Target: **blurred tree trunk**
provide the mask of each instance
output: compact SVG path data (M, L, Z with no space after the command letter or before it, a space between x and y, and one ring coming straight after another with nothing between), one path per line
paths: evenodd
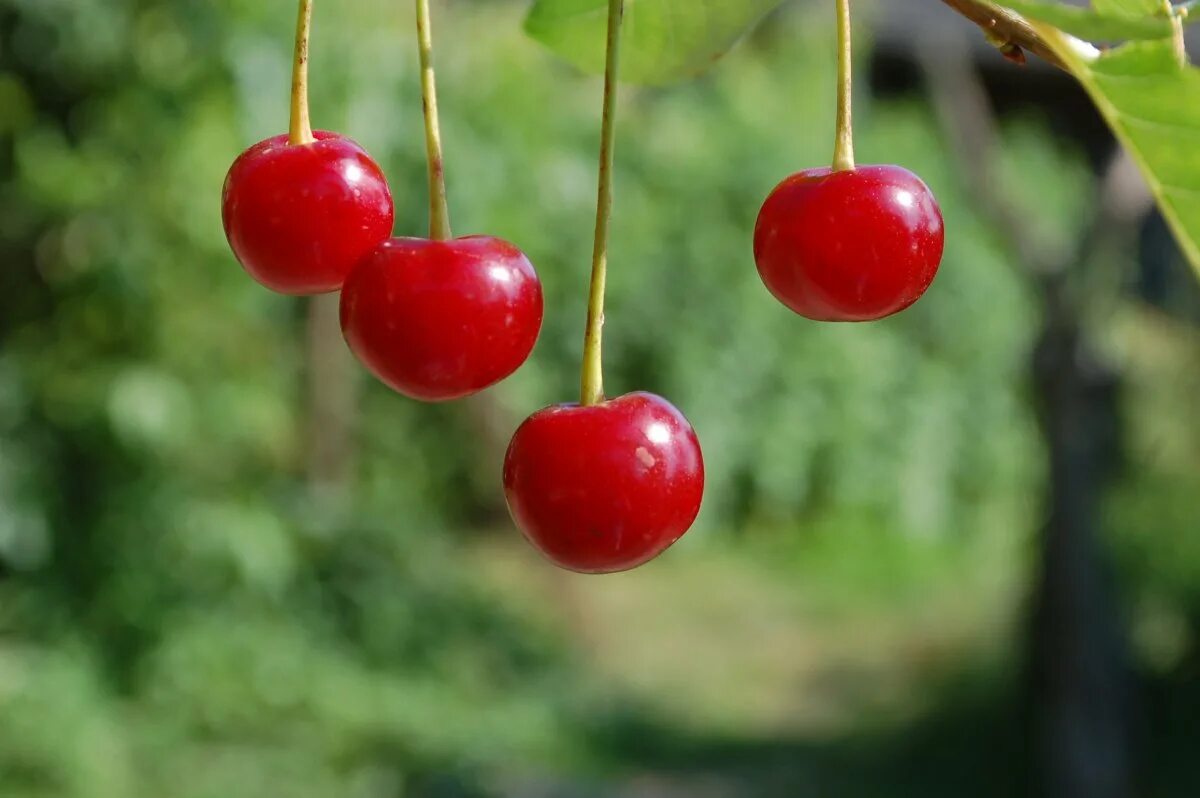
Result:
M1045 271L1037 282L1044 302L1044 326L1033 354L1032 380L1048 462L1047 519L1041 537L1041 569L1033 598L1027 668L1034 794L1057 798L1123 798L1134 794L1136 685L1129 664L1123 621L1103 538L1102 510L1105 492L1120 460L1119 375L1103 362L1082 321L1088 297L1083 279L1089 270L1101 267L1104 253L1132 251L1138 223L1154 204L1130 156L1118 150L1097 186L1097 209L1072 258L1057 270Z
M1034 595L1028 667L1031 735L1036 794L1061 798L1121 798L1132 794L1132 686L1126 662L1121 620L1101 542L1100 505L1114 458L1117 423L1117 376L1097 362L1074 319L1051 319L1044 330L1034 354L1034 384L1049 462L1048 517L1041 538L1041 571Z
M920 47L923 70L944 129L968 187L983 212L1009 244L1019 266L1037 290L1043 307L1043 327L1032 357L1032 385L1047 457L1046 522L1042 530L1040 569L1031 604L1031 623L1027 660L1028 781L1024 792L1049 798L1125 798L1133 794L1133 685L1126 661L1122 622L1102 544L1101 508L1107 481L1117 462L1119 436L1118 375L1103 366L1085 331L1082 310L1089 298L1079 279L1105 253L1133 240L1135 223L1151 208L1150 196L1127 155L1115 156L1098 184L1094 215L1073 253L1061 259L1029 233L1018 198L1004 195L1004 183L994 171L999 134L995 113L966 47L942 40Z

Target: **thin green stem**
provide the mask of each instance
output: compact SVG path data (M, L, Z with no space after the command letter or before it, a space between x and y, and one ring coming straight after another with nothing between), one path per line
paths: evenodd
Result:
M584 407L604 402L602 366L602 339L609 240L613 200L613 176L615 133L615 121L620 53L620 34L624 13L625 0L609 0L606 67L605 74L596 225L587 320L581 378L581 403Z
M304 145L315 141L312 130L309 113L308 90L308 67L312 12L312 0L300 0L295 41L291 96L289 136L289 145Z
M1170 0L1161 0L1164 12L1172 24L1173 42L1176 58L1180 66L1186 66L1188 62L1184 26L1184 21L1187 15L1187 9L1180 7L1175 7Z
M835 172L855 169L852 115L852 54L850 0L837 0L838 89L835 151L832 167Z
M452 237L449 220L449 214L444 172L444 162L439 123L435 75L432 59L432 35L430 19L429 0L416 0L417 30L427 155L430 204L430 238L436 241L447 240Z

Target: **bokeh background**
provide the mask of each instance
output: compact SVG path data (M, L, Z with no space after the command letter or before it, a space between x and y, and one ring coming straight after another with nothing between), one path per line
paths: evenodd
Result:
M761 287L750 256L750 233L760 201L786 173L829 160L834 103L832 14L826 3L789 4L708 74L676 87L628 89L622 99L606 352L609 390L655 390L678 404L698 429L709 465L705 506L696 528L661 560L630 574L594 579L554 571L520 540L503 507L498 469L510 433L528 412L575 395L594 204L600 82L561 65L521 31L525 2L451 0L433 4L452 217L457 232L488 232L518 242L538 265L548 296L545 329L531 362L512 379L469 402L425 407L391 394L350 361L336 327L336 301L275 297L245 277L223 242L218 201L227 165L248 144L285 129L294 9L292 0L0 0L0 794L7 798L508 798L878 796L1194 796L1200 793L1200 291L1108 136L1070 79L1042 66L1014 67L939 4L918 0L860 4L859 160L900 162L921 174L940 197L949 231L944 269L926 299L878 325L816 325L790 315ZM426 224L420 106L409 2L317 3L312 64L314 122L356 137L385 166L397 199L397 232L420 235Z

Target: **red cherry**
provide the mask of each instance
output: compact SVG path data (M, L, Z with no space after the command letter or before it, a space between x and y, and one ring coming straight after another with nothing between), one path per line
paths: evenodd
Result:
M442 241L401 237L384 242L352 271L344 287L341 302L341 324L347 343L364 365L386 384L408 397L426 401L445 401L473 394L509 376L527 359L539 335L543 313L543 296L540 281L527 257L513 245L493 237L474 236Z
M296 295L324 293L340 289L351 267L391 234L394 204L382 170L356 142L333 133L317 131L313 143L290 145L286 134L254 144L235 161L224 183L222 215L226 234L233 251L248 273L264 286L281 293Z
M581 573L609 573L635 568L660 555L689 529L700 510L704 478L703 458L697 436L685 417L671 403L653 394L637 392L591 406L565 404L547 407L528 418L514 434L504 462L504 488L510 512L527 539L557 565Z
M762 207L755 230L754 254L760 276L771 293L794 312L811 319L830 321L863 321L879 319L901 311L920 298L933 281L941 260L944 242L943 220L937 202L926 185L914 174L898 166L863 166L835 173L828 168L807 169L788 178L775 189Z

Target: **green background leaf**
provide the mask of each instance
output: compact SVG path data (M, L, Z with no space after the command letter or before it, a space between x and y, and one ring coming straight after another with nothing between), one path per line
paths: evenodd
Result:
M730 49L750 28L769 12L781 4L783 0L628 0L623 33L622 78L627 81L654 84L671 82L700 72ZM607 0L536 0L525 22L529 34L566 60L586 72L603 72Z
M1092 6L1097 13L1108 15L1124 15L1128 16L1143 15L1155 15L1162 11L1162 6L1159 0L1092 0Z

